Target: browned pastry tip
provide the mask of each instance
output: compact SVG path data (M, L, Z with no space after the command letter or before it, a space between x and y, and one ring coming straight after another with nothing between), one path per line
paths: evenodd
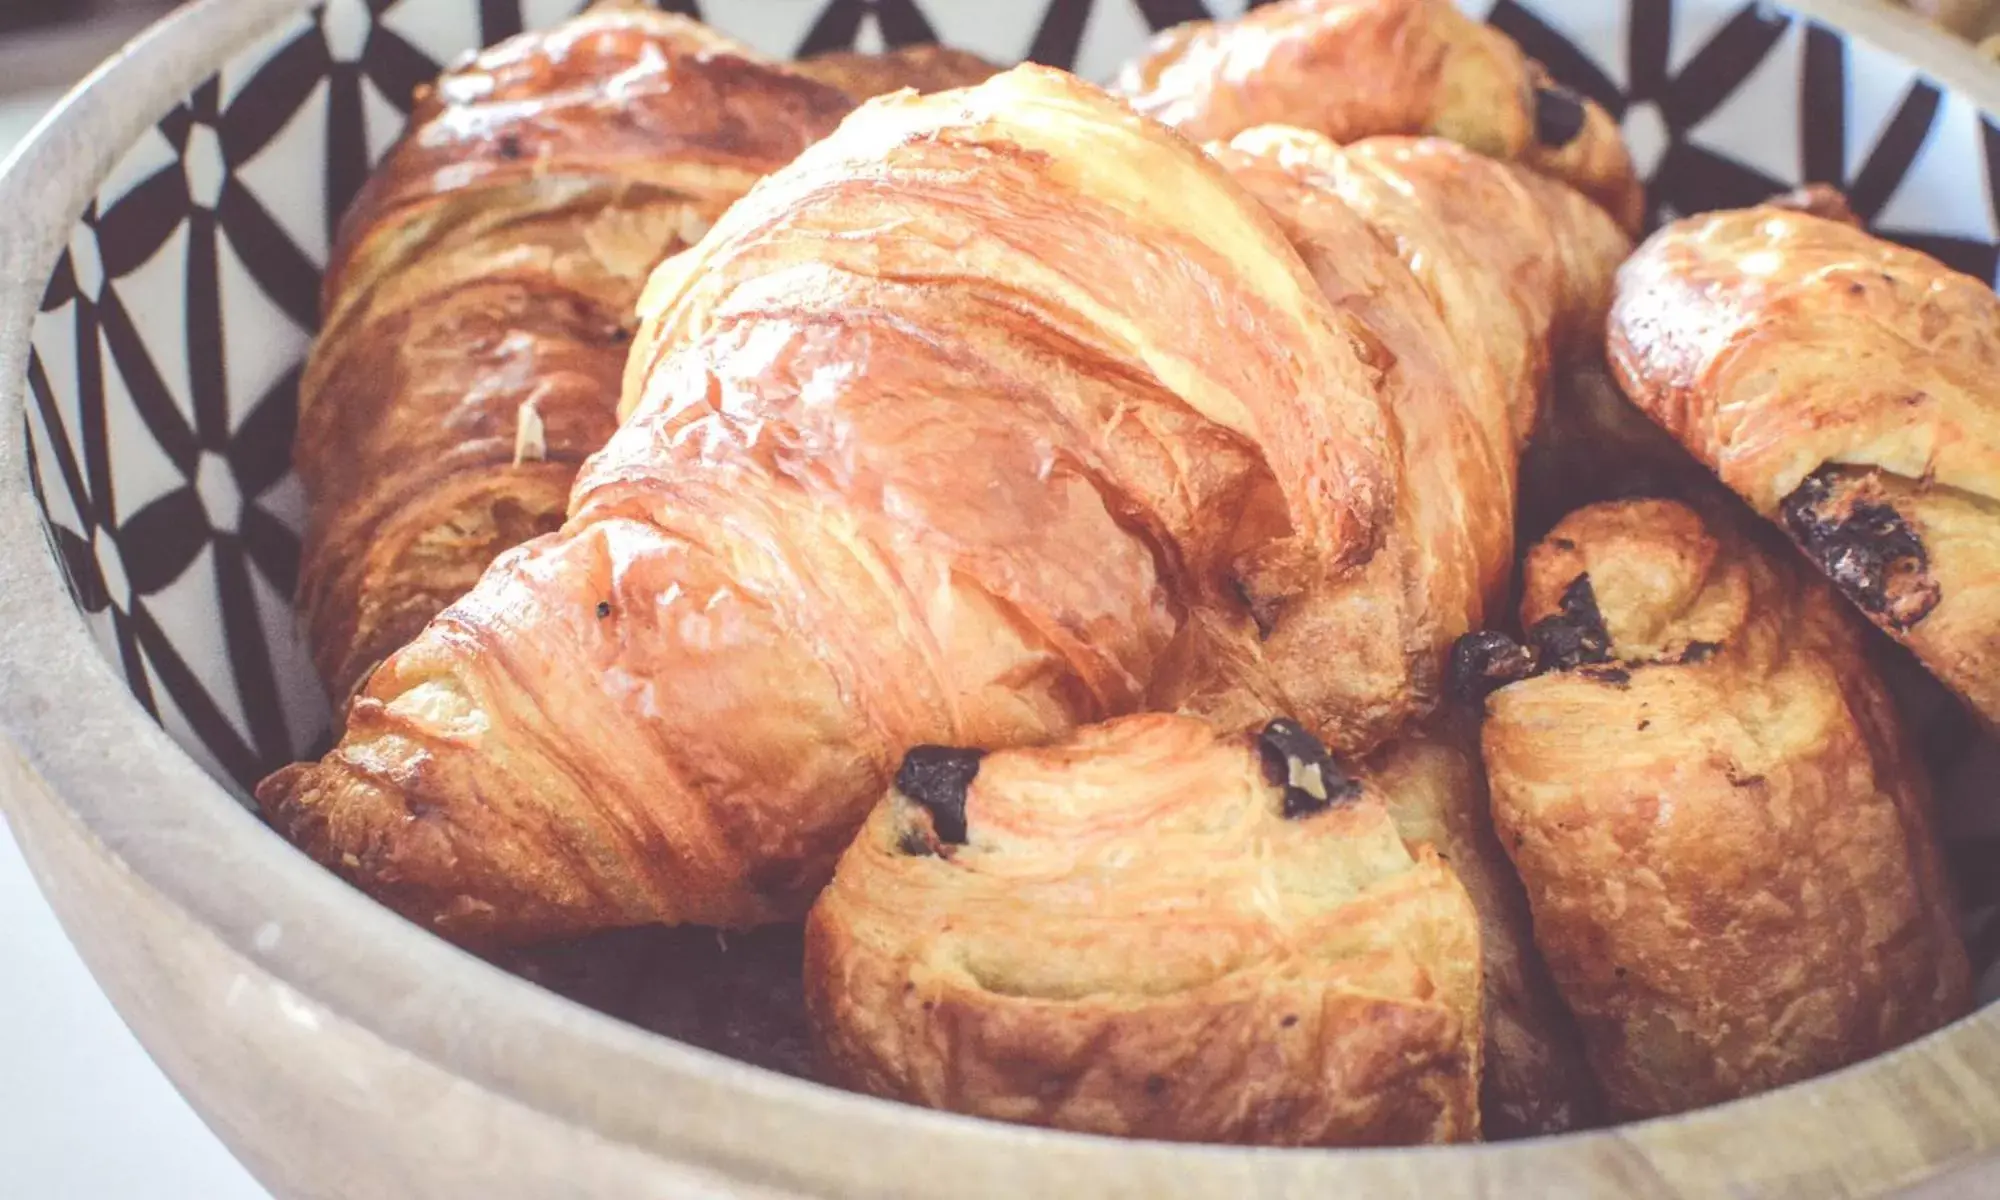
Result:
M414 919L460 941L505 943L650 922L745 926L801 917L908 746L925 742L998 746L1048 741L1077 724L1139 709L1185 630L1205 613L1242 613L1242 592L1306 603L1381 546L1399 489L1374 369L1273 220L1208 157L1098 90L1049 69L1025 67L963 92L880 97L729 209L707 236L652 277L627 376L630 417L578 480L564 528L502 556L471 591L371 675L350 708L344 739L325 759L278 772L258 790L272 822L319 859Z
M547 31L519 36L471 58L420 90L409 127L344 218L323 286L324 326L302 378L295 458L309 501L298 597L317 667L336 701L468 587L501 551L560 525L577 463L608 440L639 289L658 259L693 240L749 184L831 129L851 105L843 94L755 59L748 50L689 19L613 4Z
M857 101L907 88L930 93L979 84L1002 69L975 54L942 45L920 44L893 48L879 53L841 51L824 53L791 64L794 71L836 88Z
M935 747L914 749L811 913L806 932L806 1003L820 1062L832 1080L885 1097L994 1118L1126 1136L1281 1145L1380 1145L1469 1140L1477 1137L1480 1039L1478 926L1464 889L1429 848L1407 849L1383 807L1294 722L1275 721L1258 734L1224 735L1195 718L1149 714L1086 728L1050 747L983 754Z
M1930 786L1898 726L1888 695L1864 656L1860 630L1829 589L1786 555L1768 553L1721 515L1706 517L1674 501L1628 501L1585 508L1562 522L1528 556L1521 621L1530 634L1529 660L1489 697L1483 741L1497 833L1519 869L1533 909L1534 931L1616 1113L1628 1118L1677 1112L1802 1080L1900 1045L1961 1015L1969 1004L1970 975L1932 827ZM1488 658L1483 640L1466 659Z
M1608 336L1610 360L1626 393L1761 515L1782 527L1856 606L1897 639L1993 724L2000 723L2000 388L2000 300L1986 282L1950 270L1924 254L1876 238L1851 224L1771 206L1691 217L1659 231L1621 270Z
M1159 35L1146 55L1126 67L1117 83L1136 108L1200 140L1225 140L1260 124L1294 125L1345 142L1381 134L1430 134L1456 141L1488 156L1517 161L1579 190L1604 208L1629 233L1643 223L1644 195L1615 122L1599 105L1557 85L1506 36L1458 12L1449 0L1283 0L1255 9L1236 21L1184 23Z

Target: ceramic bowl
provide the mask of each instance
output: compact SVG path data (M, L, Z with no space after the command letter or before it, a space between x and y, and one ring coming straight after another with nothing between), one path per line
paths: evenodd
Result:
M569 14L577 0L201 0L159 25L90 78L15 156L0 185L0 427L0 698L6 811L59 915L140 1039L255 1174L281 1196L1101 1196L1870 1195L1921 1181L1965 1180L2000 1137L2000 1010L1987 1009L1903 1051L1770 1095L1677 1118L1532 1143L1403 1151L1270 1151L1115 1141L973 1121L841 1093L658 1037L518 980L407 925L322 872L268 831L241 803L260 774L323 743L328 716L290 614L301 502L288 463L299 363L316 321L316 291L334 221L402 124L412 88L466 49ZM1838 183L1876 229L1992 281L2000 252L2000 77L1965 48L1864 0L1811 0L1791 7L1718 0L1466 0L1619 119L1650 186L1653 218L1747 202L1808 180ZM771 54L940 39L1006 62L1029 57L1104 78L1160 25L1244 8L1235 0L701 0L702 17ZM1926 730L1961 793L2000 792L2000 760L1957 725ZM1966 807L1952 834L1960 863L2000 863L2000 804ZM1999 883L1973 869L1971 928L1990 968Z

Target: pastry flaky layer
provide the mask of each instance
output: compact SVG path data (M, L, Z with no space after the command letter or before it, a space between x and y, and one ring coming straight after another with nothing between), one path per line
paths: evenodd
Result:
M298 599L317 668L336 701L471 585L499 552L560 525L576 465L610 437L635 298L659 259L691 242L755 180L831 130L852 104L844 94L766 63L692 20L611 4L546 32L511 39L456 67L419 93L409 126L345 216L324 282L324 326L303 375L294 459L310 504Z
M989 1117L1125 1136L1288 1145L1375 1145L1472 1140L1479 1132L1480 985L1477 919L1462 887L1431 849L1408 850L1378 797L1347 778L1296 725L1279 721L1260 734L1224 734L1192 717L1147 714L1091 727L1049 747L987 754L930 747L914 750L810 914L806 933L806 1001L820 1063L832 1079L879 1095Z
M1505 35L1459 12L1450 0L1279 0L1232 21L1191 21L1160 34L1147 54L1122 71L1117 86L1135 107L1199 140L1226 139L1253 127L1275 123L1305 128L1342 142L1379 134L1421 134L1446 138L1485 155L1520 162L1593 198L1628 231L1637 231L1644 218L1644 194L1614 120L1600 106L1559 87Z
M1561 522L1528 556L1521 616L1531 646L1510 648L1488 634L1468 644L1464 664L1497 679L1540 671L1489 696L1483 740L1496 828L1528 891L1537 941L1572 1011L1614 1110L1627 1117L1676 1112L1792 1083L1891 1048L1957 1018L1969 1005L1969 974L1933 832L1928 783L1864 654L1861 629L1834 593L1779 546L1773 555L1731 523L1668 501L1626 501L1584 509Z
M1690 217L1658 232L1621 271L1609 332L1610 359L1627 394L1761 514L1782 526L1850 600L1994 724L2000 724L2000 360L2000 300L1985 282L1952 271L1927 256L1874 238L1850 224L1773 206Z

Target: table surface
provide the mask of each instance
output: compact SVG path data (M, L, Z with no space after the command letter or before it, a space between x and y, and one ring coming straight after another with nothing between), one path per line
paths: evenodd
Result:
M12 1200L262 1200L267 1196L204 1125L143 1050L92 978L33 881L11 833L0 820L0 1196ZM0 157L8 153L55 97L0 98Z

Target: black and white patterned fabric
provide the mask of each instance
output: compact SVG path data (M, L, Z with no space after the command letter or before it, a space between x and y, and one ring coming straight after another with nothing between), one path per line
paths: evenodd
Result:
M328 714L291 615L302 504L288 464L299 363L315 325L317 287L337 218L404 123L412 89L469 48L572 15L581 0L331 0L242 53L157 122L106 179L49 280L33 332L26 439L49 536L87 623L146 711L240 796L267 770L311 750L324 736ZM1989 281L2000 263L2000 123L1896 58L1769 4L1726 0L1461 0L1618 118L1650 187L1652 218L1748 203L1809 180L1837 183L1878 230ZM1248 0L660 0L774 55L943 40L1003 62L1029 58L1106 79L1156 30L1191 18L1240 16ZM1956 855L1989 864L2000 855L2000 802L1992 829L1963 830ZM1973 781L2000 779L2000 758L1980 749L1948 770ZM2000 923L1975 917L1975 932L2000 951Z

